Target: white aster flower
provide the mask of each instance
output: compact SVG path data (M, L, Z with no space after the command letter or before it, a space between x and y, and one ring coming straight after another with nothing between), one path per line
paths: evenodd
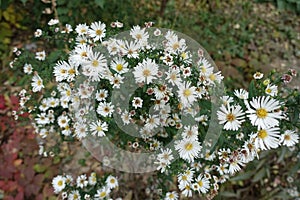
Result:
M118 41L118 44L120 48L122 56L123 55L125 55L129 58L138 58L139 56L138 52L140 47L140 44L134 41L129 41L131 42L125 41L126 42L120 41Z
M118 74L115 74L109 78L110 84L111 84L113 88L120 88L120 85L124 83L123 82L124 77L122 77L122 76Z
M46 113L39 113L41 114L37 114L37 118L35 118L37 124L45 125L46 124L50 123L50 121L48 117L47 115L46 117Z
M201 74L205 75L203 74L209 74L213 73L213 68L210 63L209 63L207 59L203 58L201 58L198 62L199 69L201 73Z
M144 60L140 63L134 68L134 72L133 72L135 79L137 83L144 83L148 84L152 82L154 78L155 80L158 72L158 65L155 63L156 62L148 58Z
M68 200L81 200L81 196L78 190L74 190L70 192L68 196Z
M106 26L105 24L99 21L100 22L93 22L91 25L89 31L88 29L89 36L93 38L94 41L100 41L98 40L103 41L101 40L105 37L105 33L106 29L105 31Z
M178 193L175 191L171 192L167 192L165 197L164 200L178 200Z
M59 175L55 177L54 177L52 181L52 185L54 189L54 193L58 194L59 193L64 189L66 185L65 179L66 178L60 175Z
M172 150L168 148L164 149L166 150L161 149L161 154L160 152L157 156L157 159L164 162L168 165L169 165L174 158L172 154Z
M262 79L264 75L264 74L260 72L257 72L253 75L254 79Z
M51 26L59 23L59 20L57 19L51 19L48 23L49 26Z
M58 61L55 66L53 72L57 82L62 82L60 81L67 80L69 82L74 80L76 74L76 70L75 70L74 66L73 66L65 61Z
M132 26L134 27L130 30L130 34L135 40L139 41L146 42L149 37L148 31L147 33L145 30L145 28L142 28L141 30L140 26L136 25L138 26Z
M92 52L92 47L88 45L84 44L80 44L82 45L77 45L73 51L71 53L70 58L70 62L72 62L75 66L79 66L80 64L84 64L86 61L88 57Z
M200 194L200 192L204 194L207 193L208 189L209 191L210 186L210 182L206 177L201 174L196 178L196 181L195 179L197 186L198 184L197 190Z
M195 126L185 126L184 129L183 134L182 132L182 137L187 139L196 140L198 139L198 126L194 125Z
M78 34L79 36L84 35L86 35L88 32L89 27L85 24L78 24L75 29L75 30Z
M271 128L258 130L256 134L254 135L255 139L255 145L256 149L267 150L273 148L277 148L280 144L280 139L279 141L280 135L280 131L279 127L273 127L275 128Z
M63 31L60 32L63 33L67 33L67 34L73 31L73 29L71 25L70 24L66 24Z
M121 118L124 124L125 125L129 124L131 120L131 117L128 111L126 110L122 113Z
M24 72L24 73L29 74L31 74L33 71L32 65L27 63L25 63L23 68Z
M234 101L233 97L228 96L225 96L221 97L221 98L223 105L227 106L228 105L233 102L234 102Z
M155 128L158 127L158 126L160 122L160 120L158 116L156 115L149 115L149 116L146 120L145 128L150 131Z
M237 158L239 157L236 157L232 156L229 160L229 167L228 172L232 175L237 172L241 170L241 166L244 166L244 162L243 164L242 161Z
M75 129L75 131L74 136L78 138L80 140L87 136L87 133L88 129L86 124L82 123L78 123L74 125Z
M143 102L143 100L139 97L134 97L132 101L132 105L135 109L140 108L142 108Z
M92 172L89 177L88 181L90 185L96 185L97 181L97 176L95 172Z
M219 111L217 111L218 121L219 119L219 124L224 124L224 127L222 127L226 130L232 130L237 131L241 126L242 122L244 122L244 113L241 106L240 105L232 106L227 105L227 107L226 107L223 105L222 104Z
M128 72L129 68L128 70L128 64L123 58L119 58L119 57L115 59L114 59L111 64L111 68L117 72L117 73L122 74Z
M114 105L111 104L111 102L107 103L108 102L100 102L97 109L97 113L102 116L107 117L111 117L112 114L114 110Z
M278 87L276 85L268 84L265 90L265 93L271 96L277 96L278 91Z
M34 92L38 92L42 90L43 87L44 89L43 81L40 76L36 73L33 77L32 80L31 87L32 85L32 91Z
M44 61L46 57L46 55L45 51L39 51L41 52L36 52L36 56L35 57L37 60Z
M37 29L34 33L34 35L36 38L41 36L42 34L42 30L41 29Z
M98 188L97 192L94 197L95 199L96 200L100 200L104 199L110 194L111 190L107 187L104 187L99 189Z
M293 146L298 143L299 139L299 135L294 131L290 130L286 130L280 137L280 143L282 143L284 145L289 146L287 147Z
M96 122L92 122L89 127L90 127L91 134L95 136L96 134L98 137L102 137L105 136L105 131L108 131L108 126L106 122L101 122L103 121L99 120Z
M86 175L84 174L79 176L78 176L76 181L77 187L83 188L87 186L88 185L88 181Z
M58 117L57 120L58 125L62 128L66 127L68 124L68 123L70 120L66 115L62 115Z
M240 99L245 99L243 100L248 99L249 94L246 90L242 89L236 90L238 89L234 90L234 95Z
M87 54L87 59L84 63L83 65L83 69L87 74L89 73L98 75L100 73L104 73L107 68L107 61L104 55L99 52L89 52L88 56Z
M113 189L118 187L118 181L114 176L110 175L109 175L106 180L105 183L106 181L106 185L109 189Z
M195 161L193 160L199 156L200 151L202 148L200 144L197 140L186 139L182 139L182 140L176 142L175 147L175 149L179 152L180 158L181 158L188 161L190 163Z
M191 186L193 185L189 184L179 184L178 187L181 191L181 194L185 196L186 197L192 197L192 193Z
M252 124L258 127L258 129L263 129L278 126L279 124L278 118L279 119L283 119L282 112L277 110L280 109L281 105L282 104L278 101L274 99L269 96L260 96L255 98L253 98L250 102L250 106L248 102L246 102L246 107L247 105L248 110L245 112L248 113L247 117L249 118Z
M178 91L178 95L180 98L180 102L182 103L183 107L188 107L195 101L196 101L197 96L196 92L196 88L195 86L191 86L191 82L185 82L177 86L179 87Z
M96 100L99 101L105 101L105 100L108 96L108 91L104 89L101 89L97 91L96 94Z
M173 85L171 86L178 85L181 83L182 79L180 77L180 70L177 66L176 68L170 68L168 72L165 72L167 76L166 79L167 80L169 80L167 81Z

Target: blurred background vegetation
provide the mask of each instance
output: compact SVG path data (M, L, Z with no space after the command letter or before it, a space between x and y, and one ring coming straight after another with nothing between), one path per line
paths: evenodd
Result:
M300 70L300 0L294 0L165 0L73 0L0 0L0 68L1 94L5 97L13 95L17 90L16 86L18 81L16 74L9 70L9 63L12 59L12 47L32 49L37 46L33 38L33 33L36 29L45 27L50 19L58 18L62 24L70 23L73 27L80 23L88 23L99 20L108 24L113 21L121 21L128 29L133 25L142 25L148 21L153 21L157 27L170 28L188 35L200 43L210 54L216 64L225 76L226 86L230 89L247 86L254 72L258 71L267 72L274 68L282 70L292 67ZM249 198L270 199L290 199L286 189L298 186L299 191L299 172L300 164L298 151L291 152L286 147L281 149L263 154L260 160L252 162L245 171L241 173L222 188L219 198L234 199ZM84 165L88 156L84 156L80 162ZM9 115L9 110L1 112L1 115ZM9 98L4 98L5 104L9 104ZM40 174L40 167L35 174ZM292 181L287 177L293 177Z

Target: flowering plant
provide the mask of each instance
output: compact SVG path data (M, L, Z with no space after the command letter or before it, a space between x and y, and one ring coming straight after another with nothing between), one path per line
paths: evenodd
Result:
M145 27L135 26L129 31L121 31L124 25L117 21L108 26L101 22L95 22L90 25L78 24L74 31L70 25L60 26L58 20L50 20L48 31L36 30L35 38L42 38L59 47L48 52L44 50L35 51L35 54L15 49L17 57L11 64L16 70L22 66L25 73L32 77L30 86L20 92L21 112L29 112L37 133L41 139L41 153L47 156L47 152L58 153L59 142L52 146L45 142L47 138L58 135L62 141L80 140L85 147L100 161L104 164L120 171L139 173L157 171L161 173L159 181L164 183L176 176L181 195L189 197L198 193L212 199L218 192L219 184L228 180L230 176L241 170L243 166L259 156L260 151L277 148L283 145L290 147L296 145L299 139L299 109L300 96L297 88L286 87L297 74L292 68L285 75L272 71L268 77L258 72L254 74L254 80L250 83L248 91L244 89L227 92L223 85L223 77L205 50L195 41L183 34L170 30L152 27L153 22L145 23ZM58 176L53 181L55 192L62 192L66 187L66 176ZM159 197L169 200L180 198L177 191L170 191L162 186L164 194ZM100 194L91 193L96 199Z

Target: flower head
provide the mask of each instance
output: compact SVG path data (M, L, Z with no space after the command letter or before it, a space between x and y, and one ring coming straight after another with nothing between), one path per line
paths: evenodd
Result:
M248 102L246 102L246 105L248 109L245 113L248 113L247 117L249 118L252 124L258 127L258 129L262 129L274 127L279 125L279 121L278 120L283 118L282 114L283 113L279 110L282 104L278 101L274 99L269 96L261 96L253 98L250 102L250 106Z
M221 105L221 107L219 111L217 113L218 119L220 124L224 124L224 129L227 130L232 130L237 131L241 126L242 122L244 122L244 113L241 107L242 106L236 105L238 106L229 106L228 104L226 108L224 105Z
M148 84L152 82L155 79L158 72L158 66L155 62L155 61L148 58L146 59L145 59L134 68L134 72L133 72L135 79L137 83L144 83Z

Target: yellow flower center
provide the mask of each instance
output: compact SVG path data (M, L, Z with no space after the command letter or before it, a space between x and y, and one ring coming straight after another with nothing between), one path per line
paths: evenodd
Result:
M273 91L269 88L267 88L266 91L266 93L271 93Z
M202 64L201 69L202 73L206 73L207 70L205 66L203 65Z
M81 55L83 57L87 57L87 52L82 52Z
M146 77L150 76L151 74L150 70L149 69L145 69L143 72L143 76Z
M121 64L117 64L116 67L117 71L121 71L123 69L123 65Z
M258 133L258 137L262 139L266 138L268 135L266 130L260 130Z
M235 120L235 116L231 113L229 113L229 115L228 113L226 117L227 121L231 122Z
M71 69L67 72L70 74L75 74L75 70L73 69Z
M192 93L193 92L189 89L185 89L183 92L183 95L186 97L190 96Z
M111 110L107 107L105 107L104 110L105 112L109 112Z
M169 193L169 198L174 198L175 197L173 193L171 193L170 195Z
M96 130L98 131L102 131L103 130L101 126L97 126Z
M102 192L101 192L99 196L102 197L102 198L106 196L106 192L104 191Z
M115 179L111 179L110 182L110 183L114 184L115 183Z
M141 34L137 34L136 37L136 38L140 40L142 37L142 35Z
M193 144L192 143L188 143L186 144L185 145L185 149L189 151L193 149Z
M38 86L42 85L42 81L40 80L38 80L37 83Z
M285 135L284 138L284 140L291 140L291 139L290 135Z
M215 81L216 79L216 78L215 74L212 73L209 77L209 78L211 81Z
M201 179L199 182L198 180L198 184L201 188L203 185L203 183Z
M97 60L93 60L92 63L93 68L94 67L98 67L99 63L99 61Z
M61 180L59 180L57 184L58 186L62 186L63 185L63 181Z
M101 35L102 34L102 30L98 30L100 29L96 30L96 35Z
M266 109L262 108L258 109L256 112L256 116L257 114L258 118L265 118L266 117L268 113Z
M173 47L173 50L177 50L179 48L179 44L178 43L174 43L172 47Z

